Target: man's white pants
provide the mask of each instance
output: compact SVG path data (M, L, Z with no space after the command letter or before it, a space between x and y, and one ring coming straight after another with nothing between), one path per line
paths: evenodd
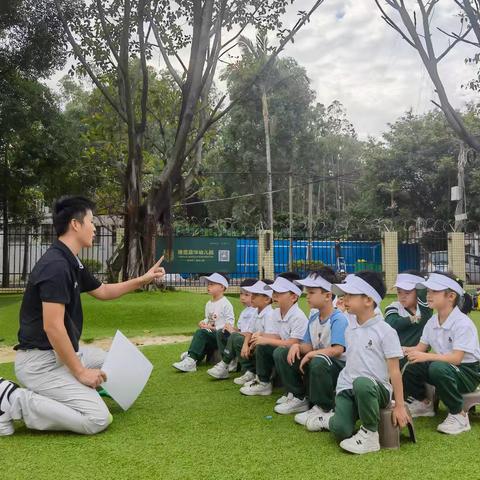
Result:
M12 418L23 420L29 429L44 430L71 431L82 434L94 434L106 429L111 421L111 416L104 402L96 390L82 384L70 373L69 369L58 360L54 351L30 350L17 352L15 366L16 377L25 388L18 388L12 396ZM83 365L88 368L101 368L107 353L97 348L81 348L78 354Z

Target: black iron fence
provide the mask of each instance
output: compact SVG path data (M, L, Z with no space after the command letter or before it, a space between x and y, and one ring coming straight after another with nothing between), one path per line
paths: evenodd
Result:
M36 263L47 250L56 238L52 225L48 224L36 229L10 224L7 235L0 229L0 288L25 288L30 273ZM99 225L92 248L83 250L79 256L86 267L102 281L108 281L108 263L115 254L117 246L117 236L115 230L109 230Z
M346 274L366 270L382 271L382 247L381 234L374 232L367 236L354 235L316 234L310 239L305 232L298 232L291 236L280 234L274 237L273 248L274 275L291 269L302 275L323 265L328 265L341 274ZM37 229L10 224L7 236L0 226L0 288L25 288L31 269L56 238L51 225L43 225ZM259 237L254 235L236 235L220 230L216 236L214 230L209 230L206 235L199 231L189 235L184 233L174 237L174 243L183 240L186 247L180 248L180 253L191 260L211 253L209 249L195 247L198 242L210 238L227 240L232 247L230 254L223 253L229 265L228 272L232 285L239 285L244 278L258 278L260 273L259 256ZM427 232L419 233L413 230L398 231L398 268L400 272L411 269L427 272L444 271L449 269L448 246L448 232ZM122 240L115 230L99 225L92 249L81 251L80 258L89 270L102 281L112 281L110 266L118 255ZM480 284L480 233L466 233L465 238L465 268L467 284ZM164 282L165 286L201 287L200 276L213 272L207 261L203 267L198 264L193 268L186 266L183 270L169 271ZM215 256L221 255L221 251L215 251Z

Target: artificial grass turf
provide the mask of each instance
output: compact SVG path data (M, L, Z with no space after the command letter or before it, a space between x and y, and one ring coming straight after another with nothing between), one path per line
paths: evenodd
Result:
M112 337L118 328L128 337L140 335L160 335L193 334L199 321L204 318L204 307L210 297L206 294L183 292L157 292L131 293L113 301L103 302L97 300L86 294L82 295L82 302L84 314L84 328L82 336L84 340ZM13 345L17 342L18 320L22 295L8 295L0 295L0 339L0 344L7 345ZM237 319L242 309L238 295L230 295L229 299L233 304ZM305 298L301 298L301 303L304 310L308 311Z
M446 415L443 409L437 418L426 418L415 420L418 442L415 446L404 438L400 450L356 456L343 452L328 432L312 433L293 423L293 416L280 416L273 412L274 401L281 393L280 389L270 397L246 397L239 394L238 387L230 380L216 381L207 376L205 364L196 373L182 374L170 367L187 345L145 347L143 351L156 366L147 387L131 410L124 412L109 399L108 403L114 416L114 422L107 431L90 438L66 433L31 432L19 422L15 436L0 438L1 478L21 479L84 479L88 478L113 479L273 479L307 479L324 477L330 479L381 479L390 478L423 480L452 478L478 478L478 444L480 429L480 417L471 416L472 431L458 436L447 436L435 432L436 426ZM0 365L0 375L12 377L12 364Z
M204 316L205 304L210 297L206 294L200 294L184 292L157 292L132 293L115 300L104 302L97 300L86 294L82 295L82 302L84 314L84 328L82 336L83 340L112 337L117 329L121 329L124 334L129 337L140 335L161 335L192 334L198 323ZM3 345L14 345L17 340L18 320L22 295L0 295L0 336ZM233 303L237 316L241 310L241 306L237 296L228 297Z
M128 337L140 335L158 335L193 334L199 321L204 317L204 307L209 298L208 294L201 294L185 292L139 292L126 295L116 300L106 302L102 302L83 294L82 301L84 312L84 321L83 340L88 340L112 337L118 328ZM0 295L0 345L13 345L17 342L18 320L22 295ZM228 296L234 307L237 319L242 308L237 295ZM476 311L469 314L480 330L480 311ZM396 298L392 295L388 295L381 304L383 309ZM300 299L300 304L304 311L308 312L305 296Z

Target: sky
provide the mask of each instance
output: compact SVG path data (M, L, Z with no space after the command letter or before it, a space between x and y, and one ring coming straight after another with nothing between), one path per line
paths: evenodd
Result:
M417 52L382 20L380 12L373 0L326 0L312 16L312 21L299 32L294 43L286 48L285 53L296 58L299 63L305 67L319 101L326 104L336 99L342 102L350 119L361 137L378 136L387 128L387 124L392 122L410 108L417 115L432 109L431 99L436 99L434 89ZM441 74L453 105L459 109L476 96L473 92L462 88L463 84L475 75L475 68L465 64L465 58L471 54L473 47L458 44L441 63ZM441 0L434 11L432 26L439 26L447 31L457 31L459 22L453 0ZM306 10L313 0L300 0L294 4L286 16L287 22L294 23L297 10ZM448 44L444 35L438 32L434 39L439 48Z
M283 54L294 57L306 70L319 102L327 105L338 99L343 105L360 138L378 137L398 118L410 108L415 114L421 114L433 108L432 99L436 99L434 89L417 52L383 21L374 0L326 0L313 15L310 23L304 26L297 35L293 44L288 44ZM461 86L475 76L475 68L465 64L465 58L472 55L473 47L459 43L440 64L440 71L451 102L456 108L462 108L466 102L476 99L475 94ZM457 31L459 20L455 16L457 11L453 0L440 0L435 9L432 21L432 31L436 32L434 39L439 51L448 44L445 36L436 30L437 26L449 31ZM315 0L296 0L289 8L283 19L285 27L292 27L297 20L299 10L309 10ZM58 79L65 74L66 70L53 76L47 83L55 89ZM254 39L255 32L251 29L244 33ZM272 34L271 45L275 45L276 38Z

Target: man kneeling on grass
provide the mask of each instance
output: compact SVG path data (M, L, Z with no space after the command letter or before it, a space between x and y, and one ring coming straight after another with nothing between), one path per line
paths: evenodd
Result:
M21 388L12 382L0 378L0 435L10 435L14 433L13 420L23 420L28 428L39 430L71 431L82 434L94 434L106 429L113 419L108 409L96 390L107 378L101 370L106 354L102 349L78 347L83 325L83 318L80 293L85 292L100 300L114 299L163 277L165 273L160 260L143 276L117 284L102 284L88 272L77 256L82 248L91 247L95 234L93 211L95 205L84 197L65 197L54 203L53 222L58 238L37 263L30 275L21 306L15 371L17 377L26 388Z

